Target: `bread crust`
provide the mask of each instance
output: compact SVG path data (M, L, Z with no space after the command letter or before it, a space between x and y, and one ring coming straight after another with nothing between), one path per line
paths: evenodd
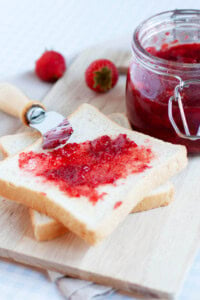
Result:
M53 219L52 220L51 222L43 224L38 224L35 222L35 218L34 213L36 212L32 209L29 209L29 212L33 230L34 235L36 240L39 241L46 241L54 239L68 232L68 229L65 227L60 223Z
M157 208L166 206L170 204L170 203L174 201L174 187L171 183L171 185L168 191L166 192L162 192L156 195L151 195L147 196L140 202L134 207L131 213L135 213L149 210Z

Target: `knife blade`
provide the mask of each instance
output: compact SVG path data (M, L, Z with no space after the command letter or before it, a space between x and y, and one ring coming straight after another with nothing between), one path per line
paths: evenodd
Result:
M43 138L43 143L42 145L43 149L53 149L62 145L66 143L72 134L73 130L68 120L62 115L56 112L52 111L46 111L42 103L35 101L31 101L24 93L14 86L10 84L6 83L0 83L0 110L1 110L13 116L20 118L24 124L40 132Z

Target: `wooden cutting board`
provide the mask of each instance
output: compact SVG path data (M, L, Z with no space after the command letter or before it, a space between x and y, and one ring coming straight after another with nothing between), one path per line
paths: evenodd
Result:
M109 285L122 290L143 292L148 298L171 298L178 292L186 272L191 264L199 244L200 224L200 186L199 182L200 170L200 157L195 157L190 159L188 168L174 179L176 190L176 200L168 207L128 216L112 235L95 247L91 247L71 233L65 235L52 241L39 243L34 240L26 207L5 200L0 202L0 255L20 262L53 270L73 276L94 281L98 283ZM98 46L83 52L74 62L68 70L64 78L57 83L43 101L48 108L54 109L66 115L70 113L83 102L88 102L98 107L106 114L125 111L125 76L121 77L116 87L110 92L106 94L95 94L86 87L84 81L84 72L88 64L93 60L100 57L112 59L118 66L128 63L130 52L128 48L124 50L119 48L123 41L119 39L117 43ZM1 132L5 125L6 115L1 122ZM5 132L8 132L9 125L7 120Z

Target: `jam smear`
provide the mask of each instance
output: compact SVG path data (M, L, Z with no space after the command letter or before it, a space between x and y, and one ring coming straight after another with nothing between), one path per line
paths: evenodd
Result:
M134 129L144 133L173 143L185 145L190 153L199 153L200 149L200 140L192 141L181 138L176 134L170 122L168 115L168 106L169 98L174 95L174 89L179 82L179 81L172 77L156 73L144 67L135 61L133 61L129 69L127 77L126 94L127 111L129 119ZM146 49L153 56L165 59L170 66L170 62L175 62L193 64L200 63L200 43L182 44L175 44L163 44L160 50L158 50L154 47L150 47ZM186 117L191 134L196 135L200 124L200 85L190 84L190 87L185 87L181 93L182 100ZM179 67L179 74L183 80L196 79L200 79L200 71L197 70L195 74L185 72L184 65ZM177 125L182 132L184 131L179 109L175 101L173 104L173 115Z
M42 148L45 149L52 149L57 147L66 143L72 134L73 132L73 130L68 120L66 119L64 119L59 125L53 128L47 132L43 135L43 143Z
M91 141L86 141L82 143L68 143L62 147L51 151L37 153L32 151L19 153L19 167L25 171L41 177L44 181L51 182L58 186L60 190L64 192L71 197L78 197L83 196L88 197L90 201L94 204L106 194L98 192L97 188L102 185L107 184L115 184L118 179L125 178L130 174L142 172L146 169L150 167L150 163L153 157L153 154L150 147L142 146L138 146L135 142L130 140L125 134L121 134L113 139L106 135Z
M114 208L115 209L116 209L121 206L122 202L123 201L119 201L115 203Z

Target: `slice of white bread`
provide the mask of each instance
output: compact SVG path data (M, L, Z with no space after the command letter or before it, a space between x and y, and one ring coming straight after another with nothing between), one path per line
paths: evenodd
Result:
M6 159L0 163L0 195L4 197L24 204L29 207L56 219L73 232L89 243L94 244L99 241L112 232L119 223L123 221L126 216L150 191L164 183L172 176L176 174L186 166L187 162L187 154L184 146L170 144L148 136L121 127L107 118L95 108L87 104L83 104L68 118L74 130L74 132L68 143L80 143L89 140L93 140L101 136L106 134L114 138L121 133L125 134L139 146L149 145L154 155L149 168L140 173L130 174L126 178L118 180L115 185L107 184L102 185L98 188L98 192L105 193L103 201L99 201L94 205L85 197L74 198L61 191L58 186L50 182L45 182L41 179L20 169L18 163L19 155L15 155ZM42 140L40 139L31 146L24 151L45 152L41 147ZM117 209L113 209L115 205L119 201L123 202Z
M33 230L36 240L41 241L50 240L63 234L68 230L62 224L51 218L34 210L30 209L30 213ZM161 186L157 188L152 191L139 203L133 208L132 213L144 211L168 205L174 198L174 188L172 183L168 182L168 183ZM21 151L26 147L30 145L40 137L40 134L36 132L26 132L22 133L4 136L0 138L0 148L6 157L13 155ZM118 113L114 113L110 115L109 114L109 118L125 128L131 128L130 124L127 118L124 114Z

